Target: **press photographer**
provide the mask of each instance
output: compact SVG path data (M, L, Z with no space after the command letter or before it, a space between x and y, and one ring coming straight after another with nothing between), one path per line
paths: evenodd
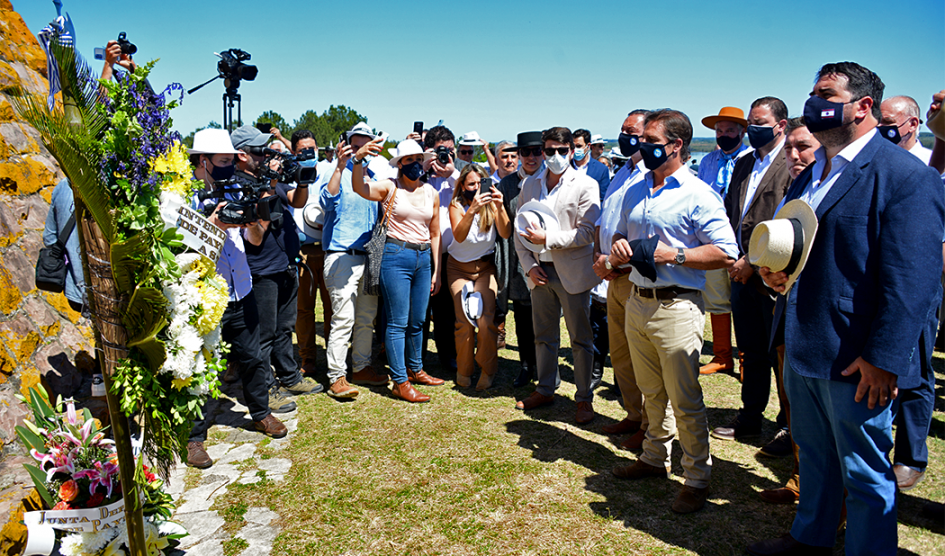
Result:
M246 254L258 303L260 330L260 352L262 360L275 368L275 377L271 372L266 375L270 393L270 408L275 411L285 403L284 395L315 394L323 389L314 379L302 376L294 357L292 334L295 328L297 313L298 280L296 262L300 250L299 231L292 216L285 207L303 208L308 198L308 179L302 179L303 170L314 170L314 168L303 168L295 157L280 154L265 148L272 136L263 133L253 126L245 125L235 130L231 136L236 153L237 176L250 181L254 179L269 182L272 187L260 190L260 200L265 201L274 196L281 201L276 206L259 203L273 209L269 220L261 219L246 227L242 234L246 244ZM280 180L302 181L296 188ZM308 157L314 160L314 153L307 153Z

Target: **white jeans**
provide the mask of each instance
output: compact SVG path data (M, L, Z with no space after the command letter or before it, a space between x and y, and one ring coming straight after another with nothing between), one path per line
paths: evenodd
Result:
M378 297L364 294L362 290L362 280L367 260L366 255L354 255L342 252L325 252L324 277L330 298L333 312L330 333L327 344L328 376L331 383L346 375L346 358L348 341L352 339L353 372L359 371L371 364L373 327L377 311Z

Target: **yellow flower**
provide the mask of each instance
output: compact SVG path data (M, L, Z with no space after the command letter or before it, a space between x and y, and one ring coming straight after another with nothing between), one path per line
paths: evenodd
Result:
M210 279L198 282L195 285L201 296L201 303L202 311L194 324L198 332L202 337L212 332L218 326L227 307L229 300L228 291L221 290L218 286L218 281Z
M190 386L192 382L192 377L189 377L185 379L178 379L176 378L172 380L172 385L175 389L180 390Z
M161 190L175 193L183 197L187 196L193 188L192 169L186 150L180 142L175 141L166 152L148 162L152 170L163 175L164 179L161 186Z

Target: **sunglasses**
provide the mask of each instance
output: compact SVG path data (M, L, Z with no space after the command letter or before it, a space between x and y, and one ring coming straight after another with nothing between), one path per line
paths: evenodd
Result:
M563 156L567 155L570 151L570 147L564 147L552 148L550 147L542 149L545 155L549 157L553 157L556 153Z
M474 150L470 149L461 149L460 148L459 153L463 155L468 155L473 154Z
M536 157L541 156L542 152L542 148L537 146L532 147L520 147L519 152L520 156L525 157Z

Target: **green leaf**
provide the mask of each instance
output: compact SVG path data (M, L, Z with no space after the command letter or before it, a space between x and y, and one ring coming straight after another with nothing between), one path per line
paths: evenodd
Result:
M16 426L15 429L22 442L31 448L35 449L41 453L45 453L45 442L43 438L26 427L22 426Z
M167 300L163 293L155 288L144 288L138 287L134 292L122 317L122 323L126 327L129 336L127 342L127 346L135 346L152 339L168 324L165 317Z
M50 509L56 504L45 485L46 477L46 473L39 469L36 465L26 464L24 466L30 475L34 483L34 486Z
M150 253L152 238L146 233L138 233L123 241L111 245L111 254L112 272L118 291L126 294L130 293L135 289L139 275L144 273L150 264Z

